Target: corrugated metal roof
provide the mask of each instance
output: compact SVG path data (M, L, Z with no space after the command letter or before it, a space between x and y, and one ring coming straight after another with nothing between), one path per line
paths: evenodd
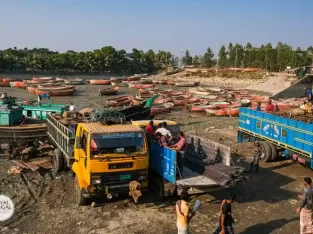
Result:
M83 126L85 128L92 133L106 133L125 132L142 132L142 129L132 124L122 125L123 124L117 125L103 125L99 123L84 123Z

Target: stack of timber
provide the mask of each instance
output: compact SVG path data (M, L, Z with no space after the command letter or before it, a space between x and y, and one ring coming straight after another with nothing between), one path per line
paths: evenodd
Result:
M194 135L186 134L186 140L187 146L184 155L185 162L191 170L195 171L213 180L221 186L226 187L233 187L242 184L246 184L247 178L245 175L245 169L242 167L230 166L230 149L229 147L210 140L199 137Z

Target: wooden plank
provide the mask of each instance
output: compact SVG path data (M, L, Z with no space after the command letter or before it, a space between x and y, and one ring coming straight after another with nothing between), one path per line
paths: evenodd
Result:
M30 169L29 168L26 164L25 166L25 163L20 160L13 160L11 161L22 168L26 169Z
M35 165L38 165L41 166L39 165L47 162L50 162L50 159L48 158L42 158L44 159L34 160L36 161L31 161L31 163Z
M51 162L45 162L47 163L43 163L37 166L47 169L51 169L55 167L54 166Z
M39 168L37 165L33 164L30 162L24 162L24 163L27 167L33 171L37 171Z

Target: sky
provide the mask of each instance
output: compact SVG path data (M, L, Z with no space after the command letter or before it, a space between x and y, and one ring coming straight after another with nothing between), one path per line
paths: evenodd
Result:
M42 47L62 52L69 50L82 51L97 49L106 46L111 46L131 52L132 48L137 48L145 51L149 49L158 50L167 50L178 56L184 51L188 49L192 55L202 55L209 46L216 55L222 44L227 46L230 42L244 44L250 42L254 47L271 42L274 46L279 42L287 43L295 48L299 46L303 49L313 45L313 0L196 0L11 0L7 1L3 0L0 4L0 49L6 49L10 47L26 48Z

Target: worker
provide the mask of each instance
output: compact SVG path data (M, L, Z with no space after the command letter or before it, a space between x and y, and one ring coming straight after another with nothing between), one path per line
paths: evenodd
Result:
M257 111L261 111L261 102L257 102L256 112Z
M145 129L147 137L153 137L155 131L154 128L154 123L152 120L150 121L148 126L146 126L146 129Z
M136 204L137 204L139 199L142 195L141 188L141 184L139 182L135 181L131 181L129 184L129 196L132 196L135 203Z
M177 165L179 170L178 174L181 178L181 180L183 176L184 160L184 153L186 146L186 140L183 132L181 130L178 134L179 142L169 147L172 149L176 151L177 151Z
M73 112L77 109L76 108L73 103L74 102L71 102L69 107L69 111Z
M232 216L232 204L235 200L236 199L236 195L234 193L230 193L228 196L228 198L222 201L221 209L221 213L219 226L214 233L215 234L232 234L234 233L233 226L234 220Z
M275 111L275 107L272 103L272 101L270 98L268 101L268 104L267 104L265 109L267 113L268 112L274 112Z
M312 90L308 88L305 88L303 89L307 96L307 100L312 103L313 101L313 99Z
M188 203L189 197L188 193L186 189L183 189L182 193L181 191L181 200L177 201L176 205L177 223L178 234L190 234L189 228L189 224L191 219L194 215L194 213L189 211Z
M185 150L186 144L185 136L184 135L183 131L180 131L178 134L179 141L175 144L169 147L176 151L181 151Z
M168 123L164 122L162 123L162 127L157 129L155 133L159 132L164 136L169 137L169 140L173 140L171 139L173 138L171 133L170 132L167 128L167 124Z
M163 136L160 132L158 132L155 134L155 138L160 145L161 146L168 146L168 141L167 136Z
M253 155L253 159L251 163L250 164L249 172L252 172L254 168L256 173L257 172L259 171L259 161L262 154L262 153L259 142L255 142L254 145Z
M304 180L304 190L303 194L299 194L298 197L301 200L300 207L297 208L296 212L301 214L300 215L300 232L301 234L308 233L313 233L312 218L312 212L313 204L312 206L313 200L313 190L311 185L313 180L309 177L305 177Z

